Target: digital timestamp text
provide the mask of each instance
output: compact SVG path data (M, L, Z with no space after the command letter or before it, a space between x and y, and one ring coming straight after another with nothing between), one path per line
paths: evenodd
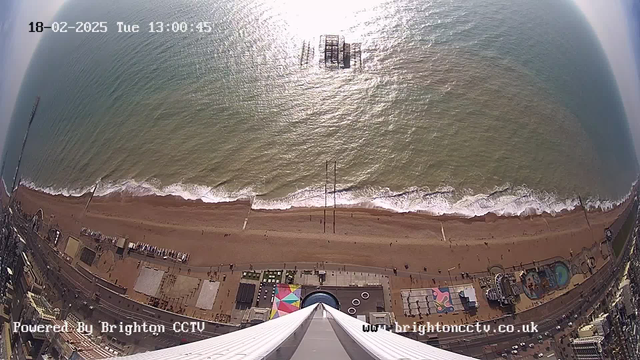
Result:
M110 23L102 21L92 22L62 22L54 22L49 26L45 26L43 22L29 22L29 32L38 33L42 32L48 29L55 33L67 33L71 32L82 33L105 33L111 31L122 33L138 33L142 32L151 33L210 33L214 30L211 22L204 21L198 22L188 22L182 21L166 22L158 21L150 22L144 25L121 22Z

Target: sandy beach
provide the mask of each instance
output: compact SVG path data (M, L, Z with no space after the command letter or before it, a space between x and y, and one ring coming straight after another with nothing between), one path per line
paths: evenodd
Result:
M426 266L428 274L454 267L456 272L484 272L489 265L499 264L506 267L577 253L584 247L590 247L604 238L604 228L610 225L625 208L626 203L612 210L588 212L589 226L581 209L555 216L547 215L503 218L491 215L469 219L450 216L440 217L411 213L395 213L374 209L340 208L336 210L336 233L333 235L333 208L326 211L326 233L323 233L323 208L264 211L251 210L248 202L219 203L212 204L172 197L134 197L121 194L94 198L85 212L88 196L78 197L55 196L20 187L16 197L26 213L34 213L42 207L46 224L55 224L67 235L79 235L81 227L85 227L113 236L125 236L131 241L139 241L192 254L188 264L195 266L217 266L221 264L254 264L266 262L327 262L403 269L407 264L410 271L422 271Z

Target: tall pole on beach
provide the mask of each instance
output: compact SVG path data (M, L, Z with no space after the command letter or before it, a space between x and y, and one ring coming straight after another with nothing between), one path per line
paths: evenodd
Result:
M323 220L323 233L327 232L326 231L326 218L327 198L327 194L328 174L328 160L326 160L325 163L325 178L324 195L324 199Z
M16 187L16 181L18 177L19 170L22 158L27 140L30 128L34 119L39 102L40 98L41 97L37 96L31 112L30 118L26 132L23 141L21 150L16 168L15 174L13 178L13 182L12 184L9 204L11 204L14 197L13 194Z
M579 204L583 211L585 219L589 228L591 229L590 223L588 219L587 210L584 204L580 195L578 195Z
M335 233L336 221L336 185L337 179L336 181L337 175L337 161L334 161L334 187L333 191L334 199L333 220L333 233Z
M94 196L100 182L100 180L98 180L95 185L93 190L85 206L83 213L87 213L86 212L90 203Z
M592 229L588 218L587 209L584 204L582 199L580 195L578 195L578 197L579 203L582 208L584 215L586 221L589 228L592 239L593 241L594 237L593 231Z

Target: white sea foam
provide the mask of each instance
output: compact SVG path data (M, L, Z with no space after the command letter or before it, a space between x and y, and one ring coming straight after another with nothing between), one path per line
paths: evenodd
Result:
M395 212L421 212L437 215L456 215L468 217L479 216L491 213L502 216L510 216L533 215L547 213L554 215L563 211L575 209L579 204L578 198L561 198L554 193L533 190L523 186L514 187L507 184L486 193L475 194L467 189L459 190L449 187L442 187L432 191L419 188L411 188L401 192L395 192L387 188L378 188L370 187L358 189L340 184L335 194L335 203L341 207L365 207L386 209ZM135 196L147 196L151 195L164 196L173 195L189 200L201 200L207 203L231 202L238 200L251 200L253 209L274 210L309 207L323 207L325 203L324 186L311 187L299 190L280 198L270 198L258 195L250 188L235 192L209 186L177 183L162 187L158 181L146 182L131 180L124 180L116 182L101 182L96 192L95 196L103 196L120 192ZM92 191L93 186L70 189L38 186L31 181L26 180L21 184L29 188L51 194L77 197ZM631 195L630 190L627 195L617 200L594 198L584 199L583 204L590 210L608 210L624 202ZM327 193L327 206L333 206L334 198L333 190Z
M177 183L166 186L162 186L156 181L150 182L131 180L124 180L115 182L100 182L95 194L95 196L104 196L116 193L123 193L135 196L148 196L152 195L161 196L177 196L189 200L201 200L208 203L230 202L242 199L247 199L253 197L254 193L249 189L245 191L235 192L229 192L222 189L216 189L202 185L187 184ZM78 197L93 191L94 186L90 186L70 189L68 188L42 187L29 180L26 180L21 183L26 187L53 195L61 195L74 197Z

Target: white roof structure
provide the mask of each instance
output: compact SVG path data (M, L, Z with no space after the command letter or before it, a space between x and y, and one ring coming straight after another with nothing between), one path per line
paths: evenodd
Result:
M197 308L211 310L215 301L218 291L220 284L220 282L205 280L202 285L196 304Z
M475 290L473 287L465 287L464 292L464 296L465 296L471 304L472 302L474 307L475 306L477 305L477 299L476 295Z
M604 337L596 335L597 336L594 336L579 338L573 340L572 344L578 345L579 344L593 344L602 342L604 339Z
M261 324L216 337L170 348L122 357L117 359L144 360L186 359L192 360L209 359L232 359L236 360L263 359L319 360L324 359L341 360L360 359L383 360L411 359L430 360L460 360L472 358L444 350L383 330L364 332L362 327L370 325L364 322L323 304L314 305Z

